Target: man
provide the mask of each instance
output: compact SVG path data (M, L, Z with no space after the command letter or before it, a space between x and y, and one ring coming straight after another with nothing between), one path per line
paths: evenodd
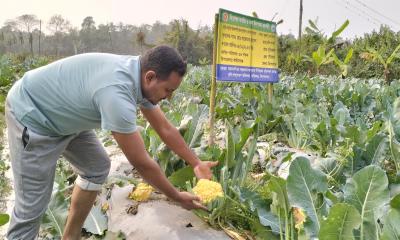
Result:
M171 185L156 162L152 160L146 151L142 138L136 128L136 119L138 106L147 120L157 132L166 145L192 166L197 178L211 178L211 169L217 162L202 162L187 146L176 128L172 126L156 104L163 99L170 98L172 94L179 86L186 71L186 64L176 50L166 46L160 46L149 50L144 57L125 56L97 53L82 54L66 58L28 72L12 88L7 97L6 115L12 167L14 176L15 203L8 232L8 239L34 239L38 233L41 217L46 210L51 195L57 159L62 154L71 164L78 176L72 195L70 208L63 239L79 239L83 223L91 208L102 183L106 180L110 166L109 158L92 130L99 127L110 131L127 158L146 181L161 191L171 199L177 201L186 209L204 208L198 201L198 197L186 192L180 192Z

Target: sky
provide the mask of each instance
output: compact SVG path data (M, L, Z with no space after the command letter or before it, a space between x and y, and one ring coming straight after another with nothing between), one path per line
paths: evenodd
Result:
M0 0L0 27L9 19L14 19L23 14L34 14L46 24L52 15L59 14L70 21L72 25L79 27L85 17L92 16L96 24L105 24L111 22L137 25L146 24L152 24L158 20L163 23L168 23L172 20L182 18L188 20L191 27L196 29L200 26L207 25L211 26L214 20L214 14L221 8L247 15L251 15L254 10L259 18L276 21L283 19L283 23L278 26L277 30L279 34L289 34L298 35L299 13L299 6L300 0L203 0L199 1L185 0L143 0L139 1L133 0ZM338 28L348 19L351 23L341 35L345 38L353 38L378 29L381 24L387 25L394 31L400 31L400 16L398 12L400 8L400 0L303 0L303 28L308 25L308 19L317 20L317 25L328 35Z

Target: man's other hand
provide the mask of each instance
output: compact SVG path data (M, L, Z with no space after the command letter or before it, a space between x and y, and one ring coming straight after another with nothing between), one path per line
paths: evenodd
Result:
M193 169L195 174L198 179L211 179L212 175L211 167L212 168L219 164L218 163L217 161L213 162L209 161L200 161Z
M177 199L175 199L182 207L188 210L195 209L202 209L206 211L208 211L208 209L203 205L199 202L201 201L199 197L192 194L188 192L180 192L178 195Z

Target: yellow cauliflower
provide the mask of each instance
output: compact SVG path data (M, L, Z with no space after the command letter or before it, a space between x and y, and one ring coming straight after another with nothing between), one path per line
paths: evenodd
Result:
M295 207L293 209L293 213L295 221L295 227L296 229L300 229L303 224L306 220L306 216L302 209Z
M153 187L145 183L139 183L133 190L129 195L129 198L139 202L148 200L153 190Z
M223 192L222 187L218 182L214 182L206 179L200 179L197 183L197 184L193 189L193 193L194 191L195 195L199 196L203 204L209 203L218 197L223 197Z
M106 202L102 204L101 207L101 211L104 213L108 212L106 211L109 210L109 204L110 203Z

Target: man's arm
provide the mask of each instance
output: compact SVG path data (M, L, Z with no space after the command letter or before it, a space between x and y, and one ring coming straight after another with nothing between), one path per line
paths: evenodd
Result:
M157 105L157 107L150 109L141 108L142 113L164 142L167 146L179 156L183 159L194 168L194 172L198 178L205 178L210 179L212 175L210 168L215 166L219 163L215 162L203 162L199 160L192 150L188 147L183 138L180 134L176 127L171 124L165 116L161 110Z
M145 149L144 143L139 133L137 132L126 134L112 132L112 134L130 163L135 167L144 179L146 181L153 186L162 192L168 197L173 200L179 202L183 207L187 209L200 208L205 209L205 207L194 201L199 201L199 198L189 193L185 192L179 192L168 180L156 162L152 159L150 157Z
M194 153L189 148L180 134L176 127L171 124L167 119L161 110L157 105L157 107L150 109L141 108L142 113L166 145L189 164L194 168L200 161Z

